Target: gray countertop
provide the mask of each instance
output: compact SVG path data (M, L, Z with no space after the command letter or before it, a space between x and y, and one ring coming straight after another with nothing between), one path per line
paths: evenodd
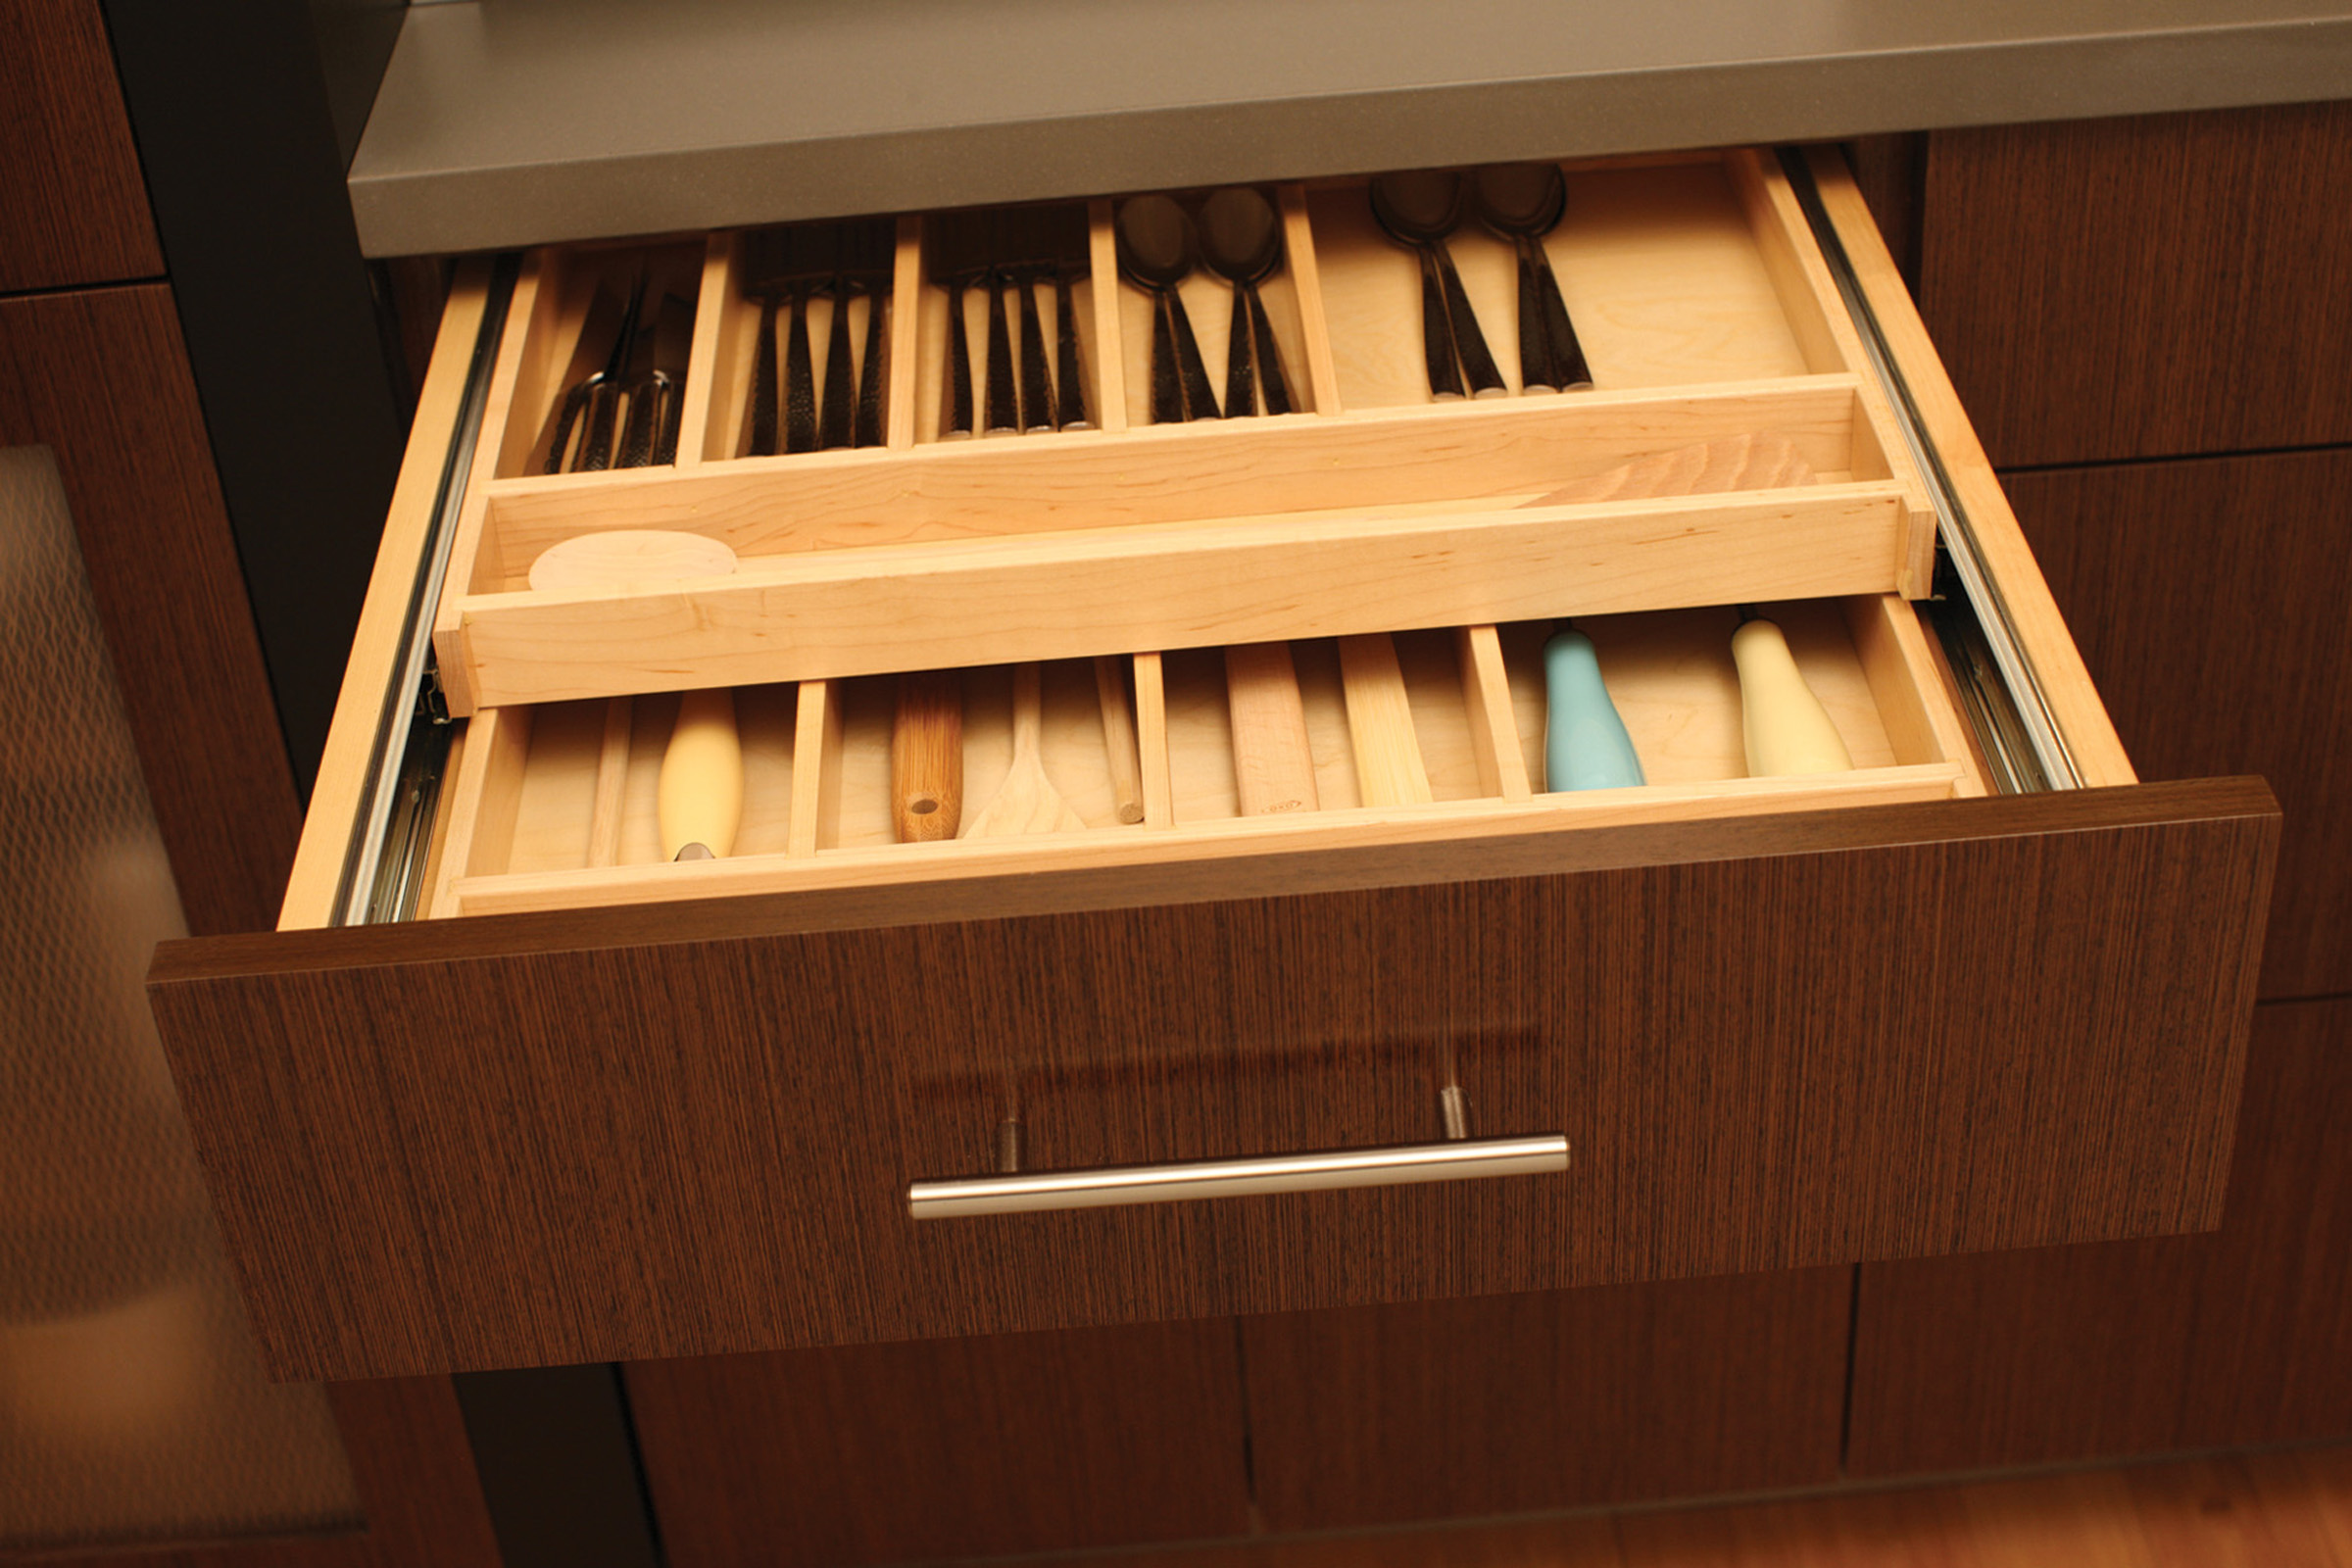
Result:
M1596 154L2352 96L2352 5L2275 0L480 0L412 6L348 178L363 251L386 257L842 215L1455 163Z

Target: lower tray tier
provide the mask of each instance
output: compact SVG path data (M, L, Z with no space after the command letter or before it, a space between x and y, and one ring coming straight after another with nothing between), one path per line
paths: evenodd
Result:
M1544 777L1544 621L1288 644L1303 734L1302 779L1270 809L1247 813L1241 779L1264 743L1237 733L1227 656L1214 649L1109 660L1110 720L1093 660L1043 665L1040 757L1050 786L1071 809L1058 830L899 843L891 796L897 676L739 688L733 695L745 778L741 825L727 858L668 863L658 841L658 782L680 700L667 694L483 710L464 735L444 806L428 913L447 916L700 898L717 894L875 885L1063 867L1131 865L1525 830L1532 822L1596 826L1939 799L1984 789L1913 608L1891 595L1765 606L1851 754L1851 771L1748 777L1729 607L1582 618L1646 776L1642 787L1551 792ZM1014 764L1012 667L997 664L950 673L961 700L962 826L968 835L1004 788ZM1126 744L1140 765L1123 795L1111 759Z

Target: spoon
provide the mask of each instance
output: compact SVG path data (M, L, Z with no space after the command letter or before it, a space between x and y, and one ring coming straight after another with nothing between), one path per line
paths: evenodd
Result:
M1475 203L1480 220L1494 233L1513 242L1518 256L1519 333L1523 387L1532 390L1539 385L1560 391L1591 388L1592 376L1541 239L1558 224L1566 206L1565 180L1557 165L1522 164L1482 168L1475 179Z
M1440 398L1462 396L1464 373L1473 395L1481 398L1505 395L1508 389L1494 361L1444 241L1459 224L1463 201L1460 175L1451 172L1423 171L1387 174L1373 180L1369 201L1376 220L1392 239L1416 251L1422 267L1425 352L1432 394Z
M1244 186L1216 190L1202 202L1199 214L1203 255L1210 270L1234 285L1233 326L1230 335L1225 407L1228 416L1249 415L1255 405L1251 371L1254 359L1256 389L1267 416L1291 413L1291 404L1277 347L1256 286L1281 269L1284 251L1281 224L1272 205L1257 191Z
M1152 357L1152 415L1155 424L1222 416L1177 286L1196 267L1197 242L1191 220L1176 203L1163 195L1134 197L1122 204L1115 222L1121 275L1154 297L1155 313Z
M967 838L1083 830L1087 824L1053 785L1042 763L1042 703L1040 666L1034 662L1013 666L1013 757L1007 776L993 799L982 810L964 823L959 836Z

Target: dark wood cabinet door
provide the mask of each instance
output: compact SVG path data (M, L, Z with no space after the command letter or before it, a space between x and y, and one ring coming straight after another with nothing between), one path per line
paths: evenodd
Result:
M2114 1454L2297 1441L2352 1434L2352 1162L2344 1157L2341 1130L2352 1117L2352 999L2263 1004L2257 1012L2227 1213L2217 1234L1866 1266L1861 1276L1848 1469L1870 1476L2044 1463Z
M1235 1324L1209 1321L633 1363L625 1370L638 1446L671 1568L725 1568L752 1562L810 1568L994 1556L1242 1535L1249 1531L1249 1481Z
M0 292L51 289L159 277L165 269L98 0L0 0Z
M1663 827L1538 834L1160 872L1141 907L1131 879L1048 878L219 939L161 949L149 992L266 1355L281 1374L350 1376L979 1334L1676 1278L2199 1228L2217 1217L2277 819L2259 784L2213 781ZM906 1213L909 1180L986 1171L995 1124L1018 1103L1036 1169L1313 1151L1433 1139L1449 1054L1484 1135L1564 1133L1575 1154L1568 1174L916 1223Z
M1599 1505L1656 1497L1828 1485L1838 1479L1852 1270L1839 1268L1243 1318L1254 1490L1266 1528L1279 1533Z
M1920 308L1990 457L2002 467L2352 442L2352 208L2341 196L2352 176L2352 105L2329 104L1935 132L1930 141L1921 222Z
M2296 997L2352 991L2352 623L2343 592L2352 579L2352 449L2017 474L2007 481L2012 501L2119 731L2143 778L2186 778L2221 772L2257 773L2269 779L2283 808L2281 856L2261 985L2266 997Z

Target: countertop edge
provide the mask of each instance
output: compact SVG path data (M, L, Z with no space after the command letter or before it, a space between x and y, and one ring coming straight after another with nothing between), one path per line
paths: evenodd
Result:
M405 171L370 160L366 140L348 184L362 251L368 257L461 253L538 243L1154 188L1329 175L1418 165L1609 155L1731 144L1811 141L1888 132L2352 98L2352 12L2339 20L2283 22L1581 74L1520 80L1207 103L1080 115L1010 116L990 123L503 164L489 150L466 166Z

